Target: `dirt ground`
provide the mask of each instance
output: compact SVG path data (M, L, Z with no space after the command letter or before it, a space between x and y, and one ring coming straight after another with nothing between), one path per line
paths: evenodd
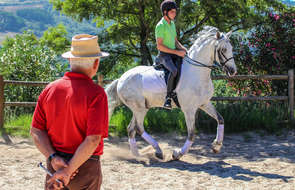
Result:
M289 132L281 136L263 136L252 133L248 133L240 135L229 135L225 137L224 146L220 154L214 154L210 149L210 145L214 138L212 135L199 134L189 153L183 157L178 161L171 161L172 149L181 147L185 141L185 137L171 134L167 135L153 135L158 141L164 152L165 156L163 160L159 160L153 156L153 149L140 139L138 139L138 143L142 157L136 158L130 154L128 144L126 138L111 137L105 140L105 152L102 158L103 180L102 190L148 190L146 189L169 190L204 190L208 189L213 190L262 190L295 190L295 136L294 132ZM13 144L8 146L0 137L0 190L36 190L43 189L44 177L45 174L37 165L40 161L45 162L44 158L37 150L30 139L16 138L12 138Z

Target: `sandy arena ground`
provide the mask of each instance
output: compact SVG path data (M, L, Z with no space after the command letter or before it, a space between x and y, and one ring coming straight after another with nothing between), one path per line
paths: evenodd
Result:
M178 161L171 161L172 149L181 147L185 141L185 137L171 134L169 135L156 135L154 136L158 141L164 152L165 156L164 160L159 160L153 156L153 149L140 139L138 139L138 143L142 157L138 158L134 158L130 153L126 138L111 137L105 140L105 153L102 159L103 179L103 190L145 190L149 189L162 190L204 190L208 189L213 190L287 190L295 190L295 136L294 132L290 132L281 136L266 136L262 137L256 134L230 135L225 137L224 146L220 154L211 153L210 146L214 136L210 135L199 134L190 152ZM43 188L44 176L44 172L36 166L40 161L45 162L44 158L37 150L30 139L12 138L14 145L7 145L4 140L0 138L0 190L38 190Z

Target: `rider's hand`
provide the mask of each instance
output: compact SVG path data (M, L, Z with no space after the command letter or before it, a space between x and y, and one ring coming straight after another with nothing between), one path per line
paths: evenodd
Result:
M177 53L178 56L183 57L186 55L186 51L182 50L178 50Z
M68 165L65 160L61 157L60 156L56 156L51 160L51 164L54 170L57 171L61 169L63 169L67 167L68 167ZM78 173L78 169L71 175L71 179L73 179L76 175Z

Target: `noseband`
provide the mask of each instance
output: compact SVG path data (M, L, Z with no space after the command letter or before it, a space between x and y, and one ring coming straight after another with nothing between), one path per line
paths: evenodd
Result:
M224 67L226 63L232 59L234 58L232 57L228 58L226 57L221 49L215 50L217 49L217 45L215 45L214 56L214 61L212 62L216 62L218 63L216 60L216 50L218 53L218 57L220 62L219 64Z

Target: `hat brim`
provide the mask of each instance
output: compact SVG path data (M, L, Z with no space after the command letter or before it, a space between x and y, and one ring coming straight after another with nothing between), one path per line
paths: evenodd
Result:
M71 51L65 53L64 54L63 52L62 57L67 59L70 58L74 59L78 58L76 59L90 58L94 58L105 57L109 56L109 53L105 52L101 52L98 54L87 56L76 56L71 53Z

